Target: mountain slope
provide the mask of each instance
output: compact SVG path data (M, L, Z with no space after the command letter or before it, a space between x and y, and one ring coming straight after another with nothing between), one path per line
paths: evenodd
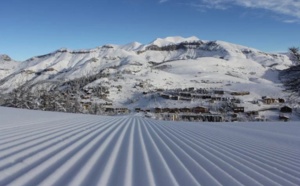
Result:
M176 102L160 98L155 92L159 89L170 90L187 88L191 87L212 90L216 89L223 90L228 94L237 91L250 92L250 96L244 96L240 105L247 107L247 111L262 109L260 104L252 104L253 101L261 100L262 96L270 96L276 98L285 98L290 96L283 92L284 88L279 79L278 75L280 70L286 69L293 64L287 55L271 54L247 47L221 41L204 41L194 37L187 38L177 37L168 37L164 39L159 38L148 44L143 44L135 42L125 45L106 45L92 49L75 51L63 48L48 54L31 58L16 66L0 80L0 91L7 94L17 88L22 88L21 92L59 92L69 96L75 96L78 101L83 102L103 103L112 102L114 107L127 107L131 110L138 107L147 108L164 107L184 107L202 105L210 106L210 104L201 100L188 102L182 101Z
M14 71L20 63L13 60L8 56L6 55L1 55L0 53L0 79L1 79L5 77L14 72Z
M139 43L132 43L124 46L108 45L89 50L72 51L67 49L61 49L46 55L34 57L24 62L0 84L0 89L10 91L11 89L26 83L33 84L45 80L56 80L73 79L92 74L96 74L103 70L117 72L121 73L126 70L146 72L149 72L153 65L165 62L191 59L196 60L200 59L204 57L224 59L224 64L234 65L242 63L250 63L255 62L265 68L271 67L279 69L285 68L291 63L287 56L276 54L267 54L254 49L219 41L209 42L202 41L195 37L186 38L176 37L168 37L164 39L158 39L147 45L143 45ZM183 65L186 62L182 61Z

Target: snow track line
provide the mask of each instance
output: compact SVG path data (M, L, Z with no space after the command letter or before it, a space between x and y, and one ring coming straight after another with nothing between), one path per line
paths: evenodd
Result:
M70 160L74 163L72 160L76 159L78 157L73 155L75 154L76 155L85 151L82 150L92 145L100 138L105 138L105 135L108 134L114 130L117 126L113 125L110 125L110 123L104 127L102 127L101 130L96 129L92 134L91 132L88 136L82 137L78 142L71 145L57 153L46 161L45 161L34 168L34 169L30 170L30 175L35 175L32 177L26 176L22 176L13 182L17 183L15 184L21 183L25 185L37 185L47 176L51 174L51 172L55 172L57 169L62 171L66 169L59 169L60 166L65 166L65 162L70 162ZM53 174L55 175L51 178L57 178L58 175L65 175L63 174L59 174L63 172L58 171L60 172ZM51 180L54 181L55 179Z
M291 177L287 179L284 179L284 178L274 174L258 166L256 166L255 162L253 163L249 163L245 160L241 159L239 156L235 155L235 154L234 150L233 153L229 153L224 149L222 149L222 146L219 146L219 147L213 144L209 141L205 141L199 140L199 138L196 139L198 140L192 139L190 140L194 141L195 145L198 144L199 148L209 148L207 149L211 148L210 146L214 147L214 152L213 153L217 155L218 154L222 156L224 155L219 153L221 152L227 154L227 156L225 156L221 159L231 159L226 161L230 162L234 161L241 162L242 160L242 164L248 164L248 166L243 168L242 166L241 172L250 171L252 170L253 173L249 172L247 172L247 175L251 175L252 174L257 179L263 175L262 173L256 173L256 170L259 169L264 170L264 173L268 172L267 173L272 176L273 176L272 179L274 179L280 182L284 185L296 185L296 184L289 181L289 179L293 179L297 182L298 181L294 179L296 178ZM181 141L185 141L189 139L189 136L185 134L180 134L179 137ZM265 178L265 179L271 181L271 183L264 183L264 185L276 185L270 178L266 177ZM193 147L196 149L197 147L198 146ZM234 165L234 163L230 163L233 165ZM239 163L236 165L239 166ZM233 158L228 158L231 157ZM279 178L281 179L276 179ZM254 166L254 170L253 168Z
M264 154L269 154L269 155L277 157L277 158L281 157L283 158L279 160L282 161L287 161L287 158L288 160L290 155L292 157L300 155L300 153L296 152L289 154L285 153L287 152L281 152L284 150L292 150L290 149L283 149L281 148L282 151L278 151L278 148L275 149L266 145L262 146L252 142L248 142L248 140L243 140L242 142L244 143L241 143L241 140L236 140L237 137L236 134L232 134L236 137L229 136L225 138L221 139L221 137L216 138L211 136L215 135L214 133L210 133L210 132L205 134L204 135L202 131L198 131L196 132L193 130L186 130L191 132L191 134L193 134L197 135L202 134L208 138L209 139L216 140L220 138L220 141L228 141L231 145L232 147L236 145L247 150L248 149L252 149L250 148L254 147L256 151L254 152L261 152ZM275 154L270 154L270 152L276 152L276 156ZM293 160L296 161L298 163L299 160ZM243 138L243 136L240 136L240 138ZM294 161L293 164L295 163Z
M202 181L203 183L203 185L221 185L221 183L215 178L205 169L195 160L188 154L184 151L187 149L183 149L176 144L177 141L175 140L174 142L172 141L163 140L163 141L171 143L174 148L173 148L176 152L176 148L178 150L176 153L180 152L184 155L180 155L179 158L182 157L181 159L188 161L190 162L185 162L186 165L190 167L193 171L189 171L190 174L193 174L199 176L199 174L202 174L204 176L199 177L197 181L198 181L200 185ZM151 123L148 123L149 129L150 127L152 131L158 135L159 132L160 134L160 131L153 129L157 127L155 125L151 125ZM200 178L202 177L209 177L212 179L210 180L205 180ZM235 182L230 184L239 183L234 180ZM189 157L185 159L185 156ZM210 162L210 163L214 164L211 162ZM210 166L214 167L211 165L210 165ZM164 132L166 131L161 131ZM202 161L201 163L203 163ZM171 148L171 145L170 146ZM197 169L199 170L196 170ZM228 180L228 177L227 178Z
M169 144L166 143L162 138L162 136L159 136L152 128L150 124L145 123L145 128L147 132L147 133L151 134L153 141L156 141L157 147L160 148L160 152L162 152L162 154L165 154L164 160L168 165L172 171L172 175L173 174L175 178L180 177L181 174L183 176L187 179L183 180L178 180L180 186L181 185L185 184L190 185L200 185L194 176L187 168L183 163L178 156L180 154L177 154L179 149L177 147L177 151L176 154L174 149L173 151ZM178 170L182 170L183 171L178 171Z
M250 147L252 148L246 148L247 146L243 144L239 144L236 140L232 141L233 140L229 141L225 139L217 140L219 138L215 137L207 137L208 140L215 141L217 142L220 141L226 146L229 142L230 146L229 148L233 149L249 156L251 156L255 158L256 159L269 162L275 166L277 165L276 162L281 164L279 165L282 167L281 165L285 165L286 169L285 171L288 171L287 167L292 167L292 169L297 170L299 169L300 170L298 166L297 165L297 159L296 162L286 162L288 161L283 158L280 158L267 151L262 154L261 154L260 150ZM270 154L270 156L266 156L265 154ZM253 153L253 150L255 150L255 153ZM255 145L258 146L260 145Z
M84 128L84 123L83 123L80 121L75 121L71 124L65 123L60 123L59 126L50 127L42 128L38 128L37 131L31 132L27 132L26 130L26 135L21 135L17 136L17 134L14 134L12 137L16 138L14 139L8 139L11 141L6 140L2 140L5 142L1 144L0 145L2 145L4 147L9 148L8 144L7 146L4 144L8 143L10 146L14 146L22 144L38 139L42 137L48 136L52 134L66 130L66 131L70 130L71 127L73 131L73 129L74 127L80 126L80 128ZM0 150L5 150L5 148L1 148ZM24 141L25 138L28 141ZM18 144L14 144L15 141Z
M35 142L31 143L21 146L21 149L17 149L13 151L11 151L11 148L5 155L5 151L1 152L0 155L0 159L7 158L5 157L10 157L14 154L33 148L37 149L38 145L44 146L44 143L49 143L53 141L55 142L53 143L59 143L59 142L79 133L83 131L81 129L85 127L86 126L81 126L81 127L73 129L74 128L70 128L73 130L65 130L67 131L61 130L60 132L52 133L50 133L54 135L47 137L49 135L44 136L42 136L46 138L42 138L36 141L32 140L30 140ZM96 123L94 127L96 127L98 126ZM92 129L93 128L89 129L92 130ZM63 137L61 138L58 137Z
M231 166L225 166L229 164L220 158L214 154L213 154L206 150L202 149L198 149L197 154L197 156L202 156L200 157L204 158L210 162L214 162L213 163L214 166L219 168L223 173L224 174L228 174L227 177L227 180L230 176L236 183L226 183L226 185L247 185L247 183L250 183L251 185L255 184L256 185L261 185L260 183L256 181L252 178L241 172L238 171L240 170L236 168L230 165ZM226 178L225 179L221 179L223 183L227 182ZM178 144L182 142L180 140L176 140ZM191 146L186 144L185 143L186 147ZM239 177L235 176L233 175L239 175ZM201 159L198 159L198 161L201 161ZM169 135L168 135L169 137L171 136ZM227 173L231 172L230 173L230 174ZM242 176L242 180L241 178Z
M96 180L101 174L103 170L103 165L105 165L118 138L118 137L124 128L128 119L124 119L124 120L117 124L117 128L109 135L103 143L101 143L96 152L92 154L92 155L83 166L80 171L76 174L70 185L90 185L93 183L91 182L96 182Z
M11 181L15 179L15 178L17 174L19 178L22 174L29 172L28 171L37 166L48 159L54 156L61 151L65 149L73 144L77 144L78 140L79 140L87 138L89 139L85 141L84 145L89 143L92 138L90 136L99 134L101 132L102 128L101 126L99 130L94 130L91 134L89 130L88 132L80 133L77 135L72 137L65 143L59 143L55 145L50 146L46 152L45 150L47 149L40 150L37 152L24 158L27 158L20 161L22 162L18 163L20 168L15 169L14 167L6 169L5 172L6 176L2 178L0 175L0 184L6 185L7 184ZM22 165L24 161L25 165L26 166L22 166ZM36 158L33 157L36 156Z
M49 186L104 185L113 186L117 185L132 186L148 186L162 185L166 186L187 185L277 185L293 186L300 185L300 139L297 135L300 131L300 126L293 124L274 124L254 123L232 124L180 122L167 122L132 116L114 117L108 117L40 112L41 118L33 117L37 111L17 110L18 117L9 117L8 113L15 109L4 109L6 114L0 121L0 185L25 186L42 185Z

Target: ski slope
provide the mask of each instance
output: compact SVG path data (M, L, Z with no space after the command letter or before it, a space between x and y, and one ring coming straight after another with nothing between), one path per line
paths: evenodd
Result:
M188 185L232 185L300 185L300 123L194 123L157 121L136 116L123 116L108 117L23 110L0 107L0 185L65 185L109 185L113 186L120 185L161 185L165 186Z

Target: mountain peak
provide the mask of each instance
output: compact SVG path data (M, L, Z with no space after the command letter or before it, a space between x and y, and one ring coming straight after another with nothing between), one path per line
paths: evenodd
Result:
M133 51L137 50L142 47L142 44L138 42L131 42L133 43L129 43L120 47L123 49L129 51Z
M198 41L200 39L194 36L186 38L179 36L171 36L173 37L159 38L155 39L154 41L149 44L152 45L156 45L160 47L163 46L174 44L178 44L184 42Z
M5 54L0 54L0 61L8 62L13 60L7 55Z

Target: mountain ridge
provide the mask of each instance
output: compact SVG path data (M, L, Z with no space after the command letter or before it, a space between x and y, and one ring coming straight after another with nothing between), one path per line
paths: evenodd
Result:
M251 96L245 97L244 104L250 110L260 109L259 105L250 105L246 102L260 99L264 96L289 97L283 92L284 88L279 79L279 72L290 67L292 63L288 56L280 54L270 54L251 48L222 41L208 41L198 40L194 37L185 38L179 37L168 37L164 39L157 39L147 45L135 42L124 45L115 45L109 44L86 50L73 50L62 48L48 54L33 57L21 63L7 74L1 74L0 87L0 92L9 94L19 88L33 93L43 90L50 92L73 92L77 100L82 102L86 101L83 97L91 97L89 102L96 103L112 102L113 106L126 107L133 109L137 107L152 108L164 105L181 107L194 106L203 104L207 106L208 103L200 100L192 102L174 102L156 97L155 91L160 89L169 90L183 89L191 87L210 90L215 89L223 90L229 93L237 91L251 92ZM99 87L106 92L104 96L95 92ZM93 90L91 96L87 96L88 89ZM147 97L147 92L152 92Z

